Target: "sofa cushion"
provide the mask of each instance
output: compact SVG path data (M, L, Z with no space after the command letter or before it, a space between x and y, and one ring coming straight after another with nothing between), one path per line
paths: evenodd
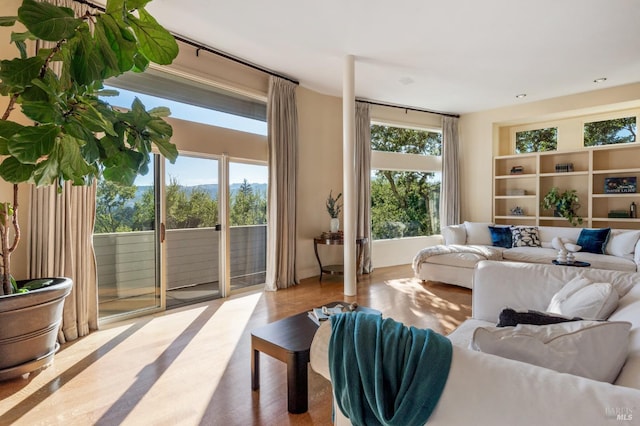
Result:
M591 280L580 276L576 276L554 295L549 304L547 311L551 313L571 317L578 317L596 320L602 320L607 319L616 308L618 304L618 294L610 283L595 283Z
M494 225L493 223L477 222L471 222L465 221L464 224L466 231L466 245L492 245L491 235L488 227Z
M512 247L512 232L509 226L488 226L491 235L492 245L497 247L510 248Z
M541 247L540 239L538 233L538 228L530 226L511 226L512 238L512 247Z
M610 321L631 321L634 325L630 332L630 336L627 359L620 373L615 382L618 385L640 389L640 326L638 318L640 317L640 284L636 284L625 296L620 299L618 308L609 318Z
M444 227L441 232L444 240L444 245L464 245L466 242L466 230L465 225L461 224L457 225L452 225Z
M536 263L551 264L552 260L557 259L557 253L556 249L536 247L538 248L526 247L514 247L503 252L503 257L505 260L525 262L528 263Z
M586 229L586 228L581 231L576 243L582 247L582 251L598 254L605 254L605 250L611 229L610 228L594 229Z
M538 228L538 232L542 243L542 247L551 248L551 242L554 237L559 237L571 243L576 243L581 230L580 228L570 227L541 226L540 226Z
M580 252L575 253L575 260L591 263L591 269L601 269L617 271L636 272L637 268L636 264L631 256L623 257ZM515 247L517 248L505 249L502 253L504 261L505 260L529 263L550 264L557 258L558 253L555 249L549 248Z
M627 256L634 253L636 244L640 238L640 231L630 231L612 230L609 237L605 250L606 254L617 256Z
M471 345L472 349L532 364L562 372L581 376L600 381L614 382L627 357L627 348L631 323L627 322L610 322L576 321L540 326L522 324L515 327L498 328L494 327L481 327L475 330Z
M426 263L429 263L439 265L443 265L454 266L464 268L468 268L473 269L478 262L482 260L486 260L486 257L479 254L473 253L448 253L443 255L432 256L427 259Z

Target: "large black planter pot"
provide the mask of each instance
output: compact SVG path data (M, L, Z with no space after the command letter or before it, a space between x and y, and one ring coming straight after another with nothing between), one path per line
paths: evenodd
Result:
M5 380L17 377L36 370L50 363L59 347L57 340L58 331L62 318L64 300L71 291L73 283L69 278L52 278L53 282L45 287L22 294L16 294L5 296L0 296L0 380Z

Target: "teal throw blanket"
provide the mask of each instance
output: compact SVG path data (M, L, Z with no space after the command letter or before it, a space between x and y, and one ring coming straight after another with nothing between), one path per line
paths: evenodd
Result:
M339 409L355 425L396 425L401 426L424 425L437 405L448 377L452 355L452 346L450 340L432 330L408 327L391 319L383 319L378 315L355 312L333 315L331 319L332 333L329 345L329 368L335 396Z

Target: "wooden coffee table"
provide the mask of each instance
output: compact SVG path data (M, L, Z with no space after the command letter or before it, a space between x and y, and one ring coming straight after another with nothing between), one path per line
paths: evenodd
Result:
M305 413L308 408L308 372L307 365L310 359L310 347L318 327L316 323L308 317L308 311L279 320L256 329L251 332L251 346L252 350L251 363L251 385L253 390L258 390L260 386L259 379L259 357L262 352L287 364L287 381L288 411L292 413ZM358 307L356 311L382 315L379 311L364 307ZM349 302L333 302L325 305L329 307L341 304L346 307Z

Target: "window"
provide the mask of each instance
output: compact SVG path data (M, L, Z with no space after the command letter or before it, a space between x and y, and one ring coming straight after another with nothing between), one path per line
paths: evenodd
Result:
M371 125L372 160L371 197L372 238L376 240L431 235L439 233L439 205L441 178L441 153L442 145L441 132L395 127L384 125Z
M531 130L516 132L516 151L515 149L516 154L523 153L553 151L557 150L557 142L558 136L557 127L550 128Z
M586 147L625 143L632 143L636 141L636 116L623 118L584 123L584 146Z

